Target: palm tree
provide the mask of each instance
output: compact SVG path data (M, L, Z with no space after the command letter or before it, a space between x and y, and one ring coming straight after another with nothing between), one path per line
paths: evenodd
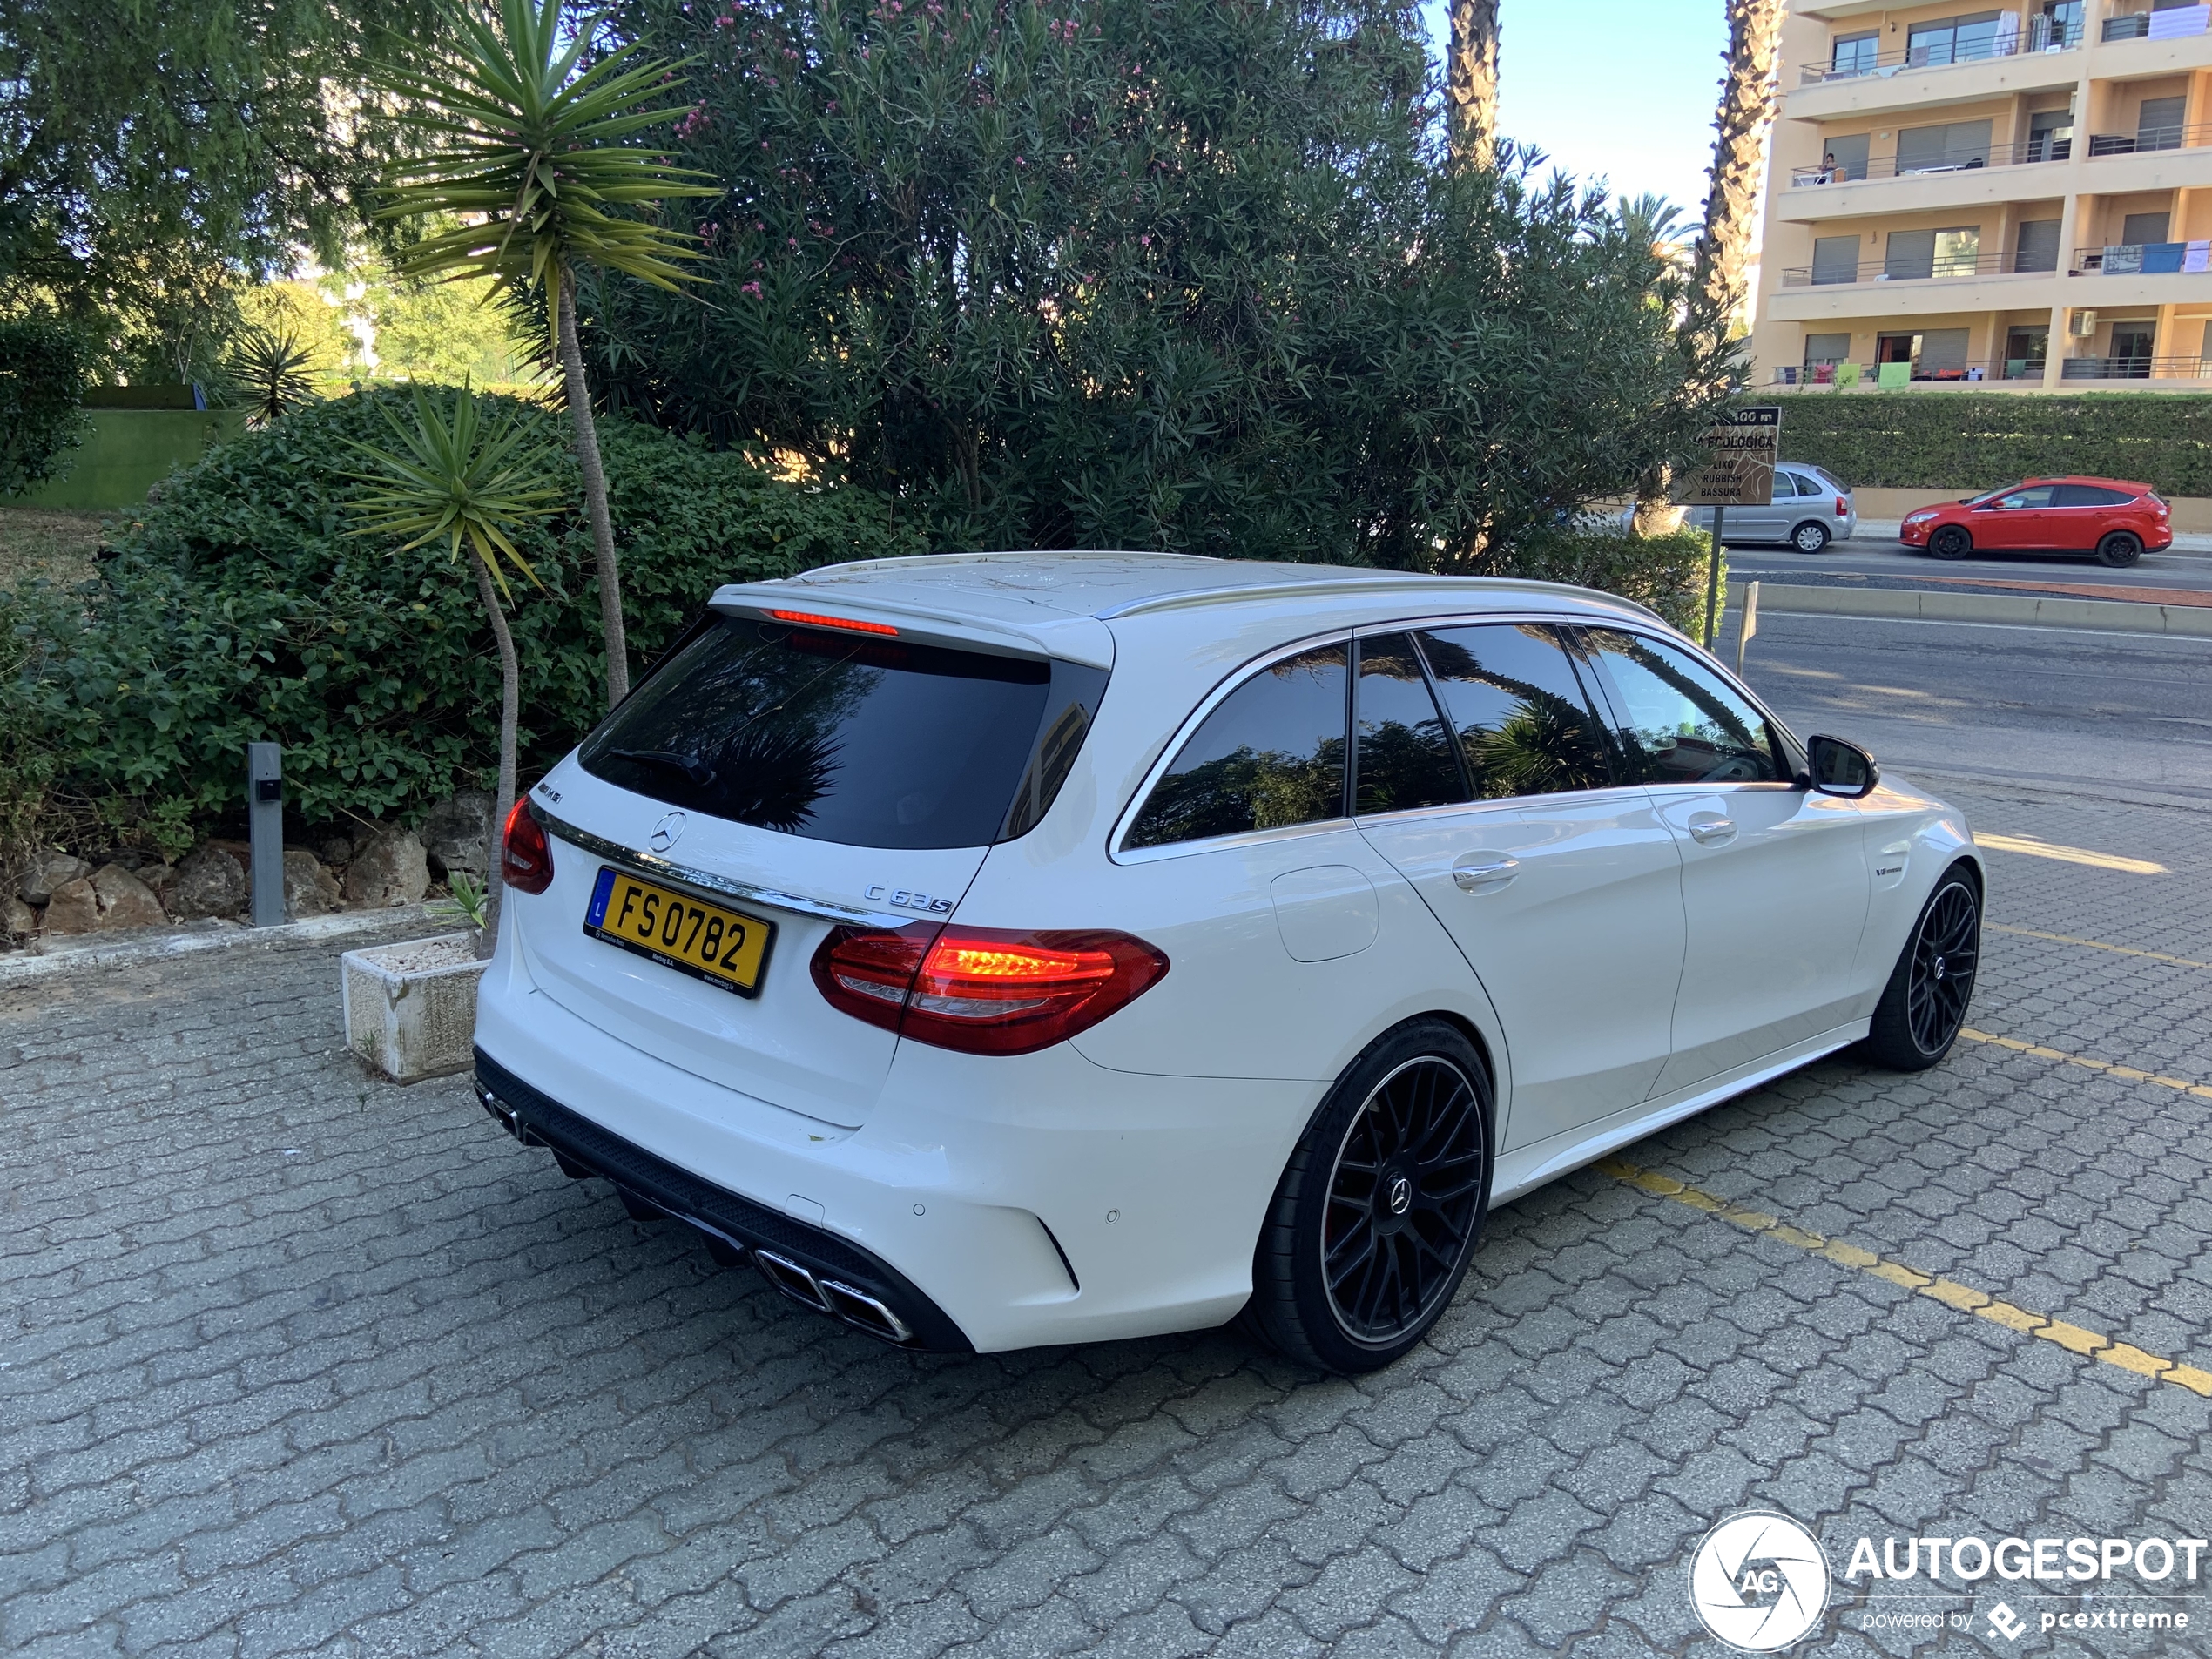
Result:
M1686 222L1683 210L1662 195L1647 193L1619 200L1614 216L1626 239L1647 249L1663 267L1674 268L1684 260L1683 235Z
M412 389L413 422L403 421L388 401L379 408L395 440L393 448L351 443L369 469L350 475L371 488L354 502L354 536L409 536L398 551L405 553L443 540L451 560L460 558L465 541L475 580L496 643L502 675L496 802L490 826L480 957L489 958L496 946L502 888L499 839L516 799L519 664L501 598L512 596L504 567L509 566L542 589L543 583L512 542L510 532L523 521L557 511L563 493L550 476L554 448L511 406L484 421L474 394L456 389L447 406L444 395Z
M248 423L258 428L270 424L294 408L315 400L320 354L288 325L246 330L232 342L225 368L235 388L245 395Z
M1451 108L1452 155L1461 165L1489 166L1494 159L1498 121L1499 0L1451 0L1449 11L1450 36L1447 60L1447 95Z
M635 144L635 136L681 113L672 107L649 107L673 90L669 64L639 59L636 42L585 64L597 17L563 32L563 0L501 0L497 20L472 8L459 17L455 52L435 74L401 67L384 70L380 86L410 106L409 122L428 153L389 175L380 219L428 219L441 226L395 261L405 276L494 277L497 290L542 289L551 315L594 543L610 706L627 692L628 671L617 556L577 325L575 274L580 266L621 273L671 290L690 276L675 261L698 257L671 232L631 212L669 197L718 195L718 189Z
M1746 298L1755 208L1764 168L1766 137L1777 111L1780 36L1785 9L1784 0L1723 0L1730 29L1727 65L1716 124L1717 133L1703 231L1696 247L1694 280L1701 321L1723 338Z

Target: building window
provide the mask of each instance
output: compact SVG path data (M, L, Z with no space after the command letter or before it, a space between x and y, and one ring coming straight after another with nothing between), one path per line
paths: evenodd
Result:
M1912 67L1934 66L1979 60L2000 55L2000 12L1993 10L1912 25L1908 33L1907 62Z
M1848 236L1816 238L1811 280L1815 285L1852 283L1858 280L1860 239L1857 233Z
M2057 219L2021 221L2017 226L2013 267L2016 272L2051 272L2057 270L2060 240L2060 221Z
M1875 68L1878 47L1878 33L1869 32L1836 38L1833 44L1830 75L1839 78L1871 73Z

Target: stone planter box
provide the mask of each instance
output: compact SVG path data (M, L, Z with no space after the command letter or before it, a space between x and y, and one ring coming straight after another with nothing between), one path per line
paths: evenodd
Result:
M352 1052L390 1080L403 1085L470 1069L478 982L488 962L475 960L474 934L462 932L348 952L341 956L341 999L346 1040Z

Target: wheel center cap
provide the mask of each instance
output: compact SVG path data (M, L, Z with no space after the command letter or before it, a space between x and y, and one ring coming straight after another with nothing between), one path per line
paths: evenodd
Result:
M1947 970L1947 964L1945 959L1939 956L1934 960L1932 967L1932 977L1939 981L1945 979Z
M1386 1197L1390 1212L1394 1216L1404 1216L1410 1208L1412 1197L1412 1185L1409 1178L1402 1173L1392 1177L1387 1185Z

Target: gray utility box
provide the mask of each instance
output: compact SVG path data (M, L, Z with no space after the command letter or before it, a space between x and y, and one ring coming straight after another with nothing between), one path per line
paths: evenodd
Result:
M341 957L341 997L346 1039L350 1050L391 1081L404 1084L469 1070L471 1065L478 981L489 962L475 959L474 934L460 933L347 952Z

